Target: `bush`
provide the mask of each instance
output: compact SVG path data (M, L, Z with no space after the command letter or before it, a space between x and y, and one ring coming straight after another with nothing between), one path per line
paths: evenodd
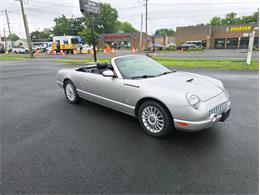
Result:
M168 51L175 51L176 50L176 46L172 45L171 45L165 49Z

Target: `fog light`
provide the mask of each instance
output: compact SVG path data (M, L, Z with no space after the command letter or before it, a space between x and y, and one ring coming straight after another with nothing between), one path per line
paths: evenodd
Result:
M217 115L215 114L211 114L209 118L212 122L216 122L217 118Z

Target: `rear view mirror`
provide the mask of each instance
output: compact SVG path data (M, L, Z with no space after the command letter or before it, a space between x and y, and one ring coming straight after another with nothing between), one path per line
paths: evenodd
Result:
M103 71L102 75L105 77L114 77L115 75L113 71L109 70L104 70L106 71Z

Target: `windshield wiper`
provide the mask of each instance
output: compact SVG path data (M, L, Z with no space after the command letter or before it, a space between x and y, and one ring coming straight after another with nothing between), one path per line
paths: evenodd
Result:
M172 73L177 72L175 71L166 71L168 72L164 72L156 76L160 76Z
M151 78L156 76L150 75L140 75L142 76L137 76L131 77L131 79L144 78Z

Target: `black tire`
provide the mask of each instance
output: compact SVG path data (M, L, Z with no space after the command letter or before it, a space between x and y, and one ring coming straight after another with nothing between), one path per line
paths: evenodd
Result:
M64 92L66 97L69 102L69 103L74 104L76 104L80 102L80 98L77 92L76 88L73 83L69 80L67 80L64 85ZM71 95L67 93L66 90L70 90L70 93L74 95L69 96ZM70 87L70 89L66 89L69 87Z
M174 128L174 125L172 117L167 108L163 105L155 101L146 101L148 102L144 102L140 107L138 111L138 116L139 122L143 130L149 135L157 137L164 137L170 134ZM153 109L158 111L161 113L160 118L161 121L162 119L161 117L163 117L163 125L161 130L158 130L158 132L154 132L151 130L149 130L150 124L148 123L148 119L145 119L143 113L143 111L144 113L146 108L146 110L149 108L153 108ZM156 124L159 122L157 121L154 123ZM159 117L158 118L159 120ZM149 127L146 127L147 126Z

